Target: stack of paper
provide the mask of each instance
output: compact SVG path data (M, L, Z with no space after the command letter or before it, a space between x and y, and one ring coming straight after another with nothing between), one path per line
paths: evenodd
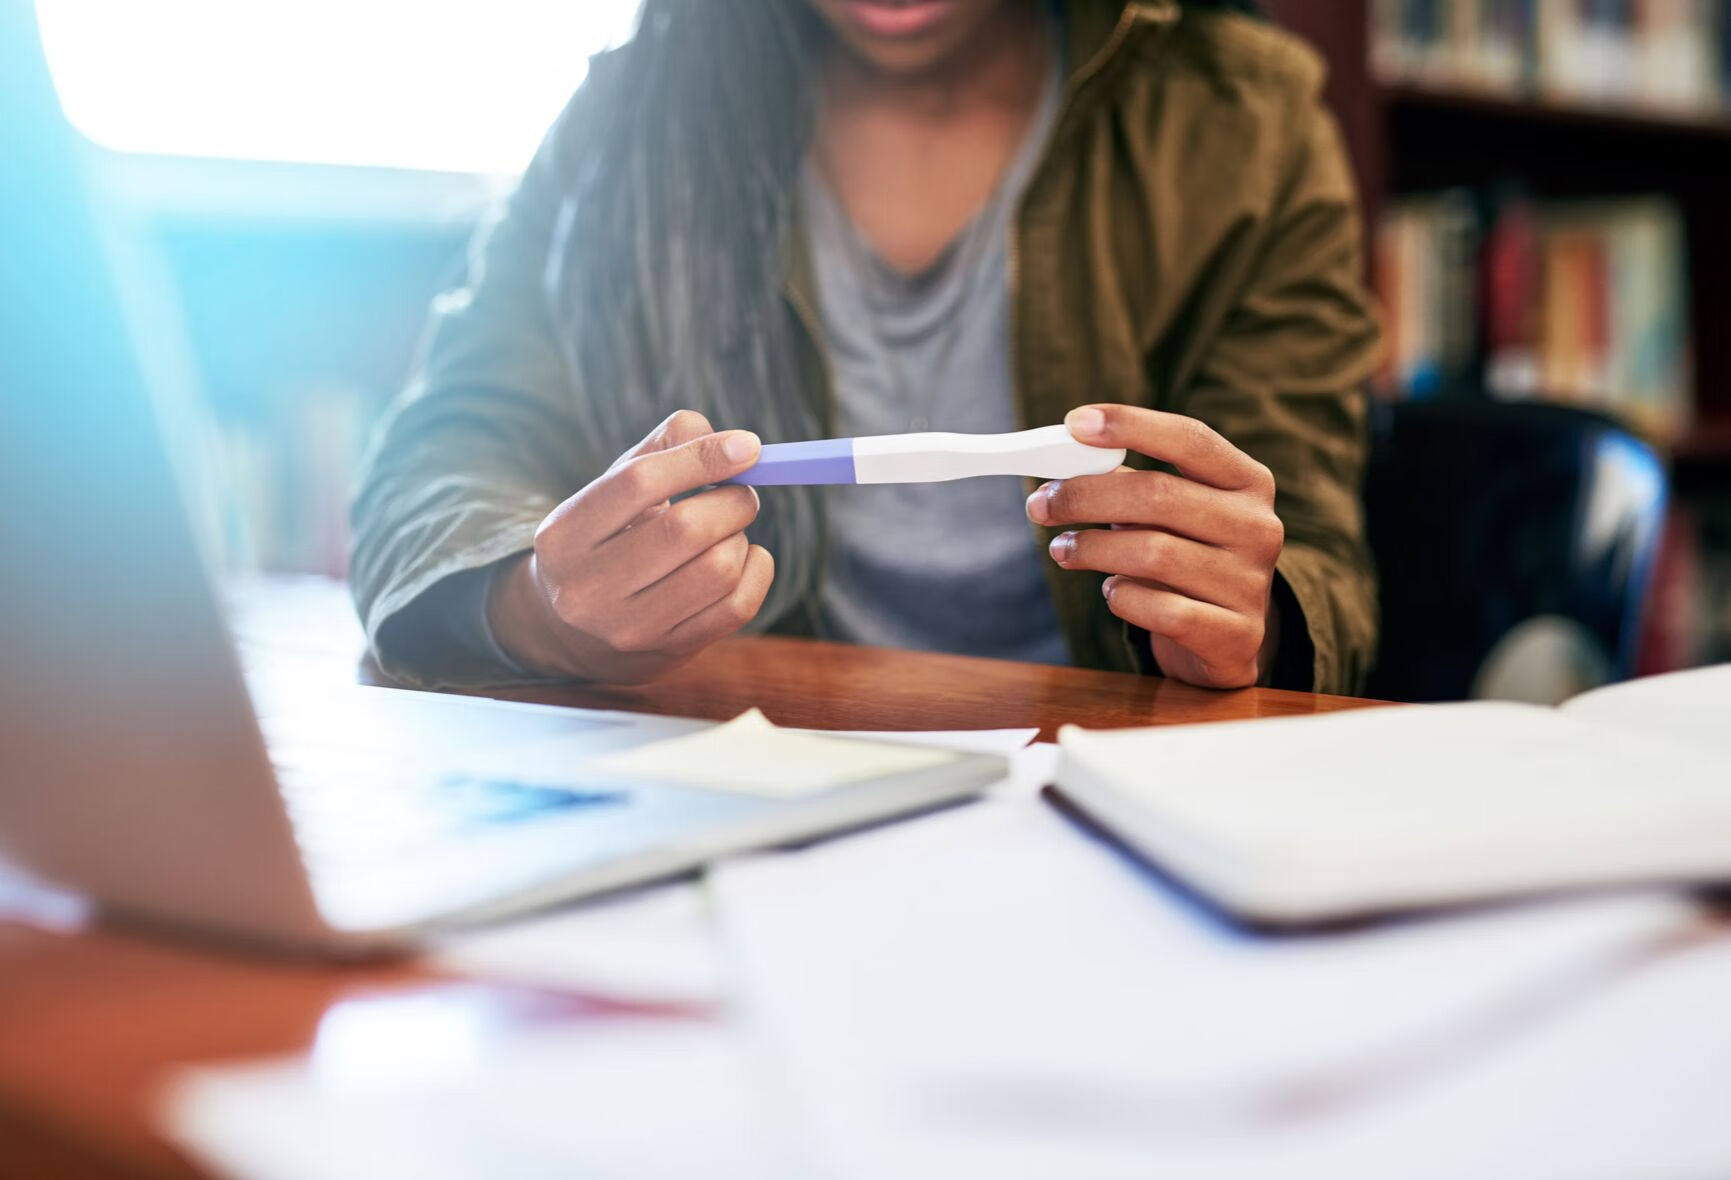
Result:
M1317 937L1261 939L1224 926L1036 802L990 804L826 848L722 866L713 881L723 925L744 969L750 1014L771 1040L835 1177L1285 1177L1602 1177L1731 1173L1731 1121L1723 1118L1723 1095L1731 1090L1731 1022L1714 1019L1731 987L1731 939L1715 941L1695 906L1663 893L1557 903Z

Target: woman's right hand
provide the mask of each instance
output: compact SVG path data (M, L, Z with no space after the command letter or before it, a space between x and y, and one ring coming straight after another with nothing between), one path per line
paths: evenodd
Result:
M700 413L680 410L598 478L552 511L537 531L533 552L516 560L494 580L487 613L496 640L519 664L536 673L611 683L641 683L657 677L747 624L759 611L773 580L773 559L765 549L749 544L743 530L756 519L760 501L751 487L725 486L670 504L672 498L742 473L758 460L759 438L745 430L716 433Z

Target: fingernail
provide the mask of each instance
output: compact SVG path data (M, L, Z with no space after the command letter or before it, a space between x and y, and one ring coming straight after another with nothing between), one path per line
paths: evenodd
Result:
M753 458L758 452L760 444L756 435L750 432L741 431L729 434L723 445L724 454L729 461L736 464L745 462Z
M1108 577L1102 584L1102 594L1109 604L1117 585L1117 579L1114 577Z
M1038 487L1028 499L1026 505L1027 516L1036 523L1044 523L1049 515L1049 502L1058 485L1055 481Z
M1049 553L1053 560L1062 565L1068 563L1076 548L1077 538L1075 533L1070 532L1061 534L1053 539L1049 546Z
M754 502L755 510L761 511L761 498L755 487L747 486L747 490L751 492Z
M1073 411L1066 417L1066 423L1074 437L1087 438L1100 435L1105 430L1105 416L1101 410L1090 407L1085 407Z

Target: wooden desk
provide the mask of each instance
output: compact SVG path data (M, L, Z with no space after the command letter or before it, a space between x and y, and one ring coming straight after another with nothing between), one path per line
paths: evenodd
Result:
M56 933L17 924L0 924L0 1178L188 1177L199 1173L154 1131L151 1105L158 1085L175 1066L265 1055L306 1054L340 1027L348 1036L371 1019L389 1020L391 1007L435 997L470 1009L474 1025L503 1035L542 1023L586 1018L605 1006L579 995L443 977L414 965L355 968L265 962L111 931ZM1350 709L1369 702L1264 690L1217 693L1125 675L761 638L726 642L659 684L631 689L561 687L497 694L546 703L723 719L756 704L780 724L844 729L944 729L1038 727L1046 739L1068 722L1101 727L1216 721ZM367 677L358 632L339 587L316 582L253 586L236 599L238 628L254 671L316 686Z
M1039 728L1041 741L1055 740L1058 728L1070 724L1107 728L1194 723L1331 712L1374 704L1358 699L1265 689L1220 693L1157 678L982 659L914 653L794 639L755 637L724 642L656 684L634 690L568 686L488 694L535 702L725 720L756 705L781 726L847 730L935 730Z

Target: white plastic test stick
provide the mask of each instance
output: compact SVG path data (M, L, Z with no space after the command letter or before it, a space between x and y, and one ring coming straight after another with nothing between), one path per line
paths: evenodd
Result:
M992 435L941 433L904 434L765 445L758 464L728 482L757 486L875 484L938 482L979 476L1004 475L1043 479L1061 479L1112 472L1124 462L1126 450L1095 447L1075 440L1064 425L1056 425L1021 432Z

